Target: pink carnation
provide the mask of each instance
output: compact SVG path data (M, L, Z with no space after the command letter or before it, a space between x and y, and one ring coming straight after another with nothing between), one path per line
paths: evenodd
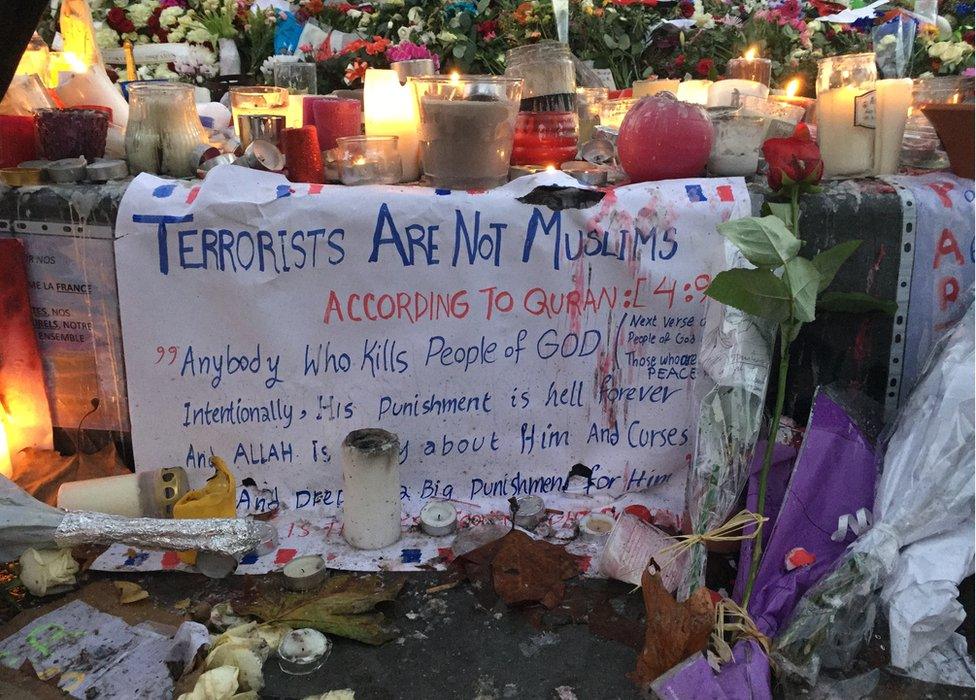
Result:
M416 44L408 41L404 41L399 44L391 46L386 50L386 57L391 63L401 61L421 59L433 59L435 71L440 69L439 58L437 54L431 52L426 46Z

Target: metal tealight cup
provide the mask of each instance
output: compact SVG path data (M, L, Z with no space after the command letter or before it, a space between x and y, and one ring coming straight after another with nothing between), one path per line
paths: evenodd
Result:
M252 141L259 140L267 141L273 144L278 144L281 131L285 128L286 120L284 115L245 114L238 117L238 131L241 143L246 148Z

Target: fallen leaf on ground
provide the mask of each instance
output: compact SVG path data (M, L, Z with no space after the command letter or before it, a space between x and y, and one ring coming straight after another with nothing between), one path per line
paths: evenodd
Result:
M646 611L646 624L644 646L637 660L636 669L630 676L633 681L642 686L650 683L675 665L693 654L700 652L706 648L714 623L714 605L706 588L697 589L684 603L678 603L664 587L659 575L651 575L646 569L641 580L643 598Z
M281 624L294 628L312 628L324 633L345 637L373 645L383 644L396 636L386 623L385 617L380 612L372 612L377 604L395 599L404 585L404 578L386 582L378 576L356 576L345 574L329 578L322 587L313 592L286 592L271 588L248 591L232 602L235 614L256 617L264 622Z
M119 602L122 604L127 604L143 600L149 597L149 593L138 584L128 581L114 581L113 583L119 594Z
M565 593L564 581L580 574L577 562L563 547L532 538L524 532L513 530L503 537L465 554L455 560L471 581L488 584L506 604L511 606L530 603L540 603L550 609L559 604Z

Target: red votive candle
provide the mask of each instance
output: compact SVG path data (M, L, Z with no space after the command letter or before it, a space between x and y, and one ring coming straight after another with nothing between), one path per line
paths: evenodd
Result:
M303 126L314 126L315 122L313 106L316 101L336 99L336 98L325 95L307 95L302 98L302 106Z
M0 115L0 168L14 167L22 162L37 159L37 152L34 116Z
M281 133L281 144L285 159L288 178L291 182L324 183L324 170L316 128L312 126L306 126L299 128L285 128Z
M89 162L102 157L105 153L109 116L110 109L72 109L62 110L46 109L38 110L36 117L37 137L40 153L45 159L54 160L84 156Z
M329 150L337 147L336 139L340 137L357 136L361 134L362 115L362 103L356 99L336 98L312 101L312 109L315 128L317 132L319 144L323 150Z
M578 141L577 116L575 112L520 112L517 118L511 160L512 165L558 165L563 162L575 159L577 151Z

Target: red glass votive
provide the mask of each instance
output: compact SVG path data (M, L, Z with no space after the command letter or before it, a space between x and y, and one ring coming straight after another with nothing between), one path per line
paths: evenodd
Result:
M69 109L65 110L45 109L38 111L36 116L37 138L40 154L44 159L55 160L83 156L89 161L104 157L109 117L104 109Z
M511 161L512 165L558 165L563 162L575 159L578 145L578 125L576 112L520 112L517 119Z
M34 120L34 116L6 115L0 115L0 167L4 168L17 166L21 162L37 159L37 146Z
M361 134L362 114L362 103L358 100L342 98L332 98L312 101L315 128L317 132L319 144L323 150L329 150L336 147L336 139L342 137L357 136Z
M307 95L302 98L302 106L303 126L314 126L315 122L313 106L316 101L336 99L336 98L325 95Z
M299 128L285 128L281 133L281 144L285 159L285 165L288 175L288 179L293 182L318 183L324 183L324 168L316 128L312 126L306 126Z

